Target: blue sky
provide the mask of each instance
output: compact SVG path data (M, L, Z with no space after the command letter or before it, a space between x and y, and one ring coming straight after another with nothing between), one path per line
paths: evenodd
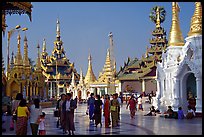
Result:
M30 22L28 16L24 14L22 15L6 15L6 22L8 26L6 30L6 34L2 40L2 47L5 66L7 62L7 31L12 29L18 24L29 29L26 33L28 41L28 51L29 57L36 61L37 53L37 45L39 41L41 47L40 51L42 51L42 42L44 37L46 40L48 53L50 56L54 46L54 41L56 37L56 21L58 17L60 21L61 37L66 54L71 63L75 62L75 67L79 73L80 67L82 67L84 77L86 74L88 63L88 56L90 51L92 56L93 70L97 78L104 65L105 61L107 48L109 48L109 40L108 33L113 32L114 50L117 66L116 64L117 70L124 64L128 57L133 58L140 58L146 52L146 46L150 47L149 40L152 36L151 31L155 29L155 24L149 20L150 9L156 6L163 6L166 11L166 20L161 25L167 31L167 39L171 25L172 10L171 2L32 2L33 6L32 17L32 22ZM181 11L179 15L180 19L180 26L184 38L186 38L189 31L191 18L194 12L194 2L179 2L179 4ZM10 52L13 51L15 55L17 51L17 34L14 34L11 39ZM23 56L23 44L24 32L21 32L21 52Z

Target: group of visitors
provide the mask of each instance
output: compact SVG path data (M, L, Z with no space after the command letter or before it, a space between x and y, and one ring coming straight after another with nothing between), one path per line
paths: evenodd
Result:
M187 113L185 117L183 110L182 111L182 107L180 107L178 108L178 112L173 111L171 106L168 106L168 108L166 112L164 112L165 115L164 116L165 118L169 118L182 119L186 118L187 119L191 119L196 116L195 113L195 112L189 105L188 108Z
M91 93L89 98L88 99L87 104L87 108L90 121L95 121L95 127L97 127L99 123L101 128L102 126L101 118L102 116L102 112L105 119L105 128L110 128L111 126L114 127L119 126L120 115L121 99L119 98L117 93L112 95L112 99L110 99L110 97L107 93L104 98L102 102L100 95L98 95L94 96L94 93Z
M10 130L14 130L14 123L16 123L16 135L27 135L27 126L28 120L30 120L30 124L32 135L46 135L45 125L46 125L45 117L46 115L42 110L39 99L34 99L31 106L29 106L21 93L18 93L15 100L12 101L12 111L13 117L10 123ZM94 97L94 93L91 93L87 101L87 115L89 115L90 121L94 123L96 128L99 124L102 128L102 116L104 116L105 122L105 128L115 127L119 126L120 116L120 110L122 106L122 98L116 93L111 96L107 94L102 97L102 100L99 94ZM57 108L59 112L60 124L64 134L68 133L70 135L74 135L75 128L74 121L74 111L77 107L77 99L73 99L71 93L67 93L65 94L61 94L61 98L59 99L57 104ZM184 119L184 118L188 119L192 119L195 115L195 111L188 105L188 110L186 116L180 106L177 112L173 111L172 107L168 106L167 112L164 112L164 117L167 118ZM129 106L130 114L130 118L135 120L135 116L137 109L143 111L142 100L142 94L138 98L133 95L132 94L127 104L126 108L127 110ZM157 110L155 110L154 106L151 106L149 112L145 116L156 116Z
M27 135L27 126L29 118L30 120L30 126L32 131L32 135L44 135L46 134L45 129L45 114L46 113L42 112L42 109L39 104L40 102L40 100L36 98L35 100L34 98L33 104L29 107L26 102L27 101L23 98L23 94L21 93L17 93L16 97L17 98L12 101L12 112L13 116L10 122L10 130L14 130L14 123L16 123L16 135Z
M61 127L59 127L63 130L63 134L69 133L67 134L72 135L70 134L74 135L75 128L74 121L74 111L77 107L77 99L73 99L71 93L67 93L65 94L61 94L61 97L59 101L58 99L57 108L59 112L60 122Z

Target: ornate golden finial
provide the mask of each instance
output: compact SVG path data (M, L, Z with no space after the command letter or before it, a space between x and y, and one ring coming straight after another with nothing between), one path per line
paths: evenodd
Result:
M156 6L154 7L153 7L151 12L149 16L151 21L152 21L156 24L156 28L160 28L161 26L159 25L162 25L160 24L164 22L166 14L166 12L164 8L165 7Z
M202 35L202 7L201 2L195 2L195 9L193 17L191 19L191 23L190 30L188 34L188 36L198 35Z
M85 84L90 84L90 83L95 81L96 79L96 78L93 72L92 67L92 59L91 54L89 54L88 61L88 69L84 80Z
M161 23L160 22L160 18L159 7L157 7L156 11L156 15L157 19L156 20L156 28L159 28Z
M83 85L83 73L81 67L80 69L80 76L79 85Z
M180 9L178 5L178 2L172 2L172 23L170 32L169 37L169 41L168 45L171 46L184 46L184 41L181 30L180 31L179 19L178 14L180 11Z
M18 46L17 53L15 61L15 64L16 66L23 65L21 52L20 49L21 49L20 46L20 40L21 38L19 33L17 38L18 40Z
M46 41L44 37L43 42L43 52L46 52Z
M25 34L24 41L24 51L23 64L25 66L30 66L29 60L28 57L28 51L27 38Z
M75 86L75 78L73 70L72 73L72 79L71 84L74 88Z
M60 23L58 18L57 17L57 22L56 35L57 41L60 41Z

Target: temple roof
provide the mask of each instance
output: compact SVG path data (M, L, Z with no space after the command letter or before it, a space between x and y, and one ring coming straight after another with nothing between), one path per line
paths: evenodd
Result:
M78 81L79 81L80 75L79 75L74 67L74 63L70 63L65 54L64 48L63 47L63 43L61 39L60 32L60 24L58 18L57 20L56 39L54 42L54 46L51 57L46 54L46 43L44 38L43 43L43 51L41 55L41 65L44 72L44 75L49 79L67 79L71 80L72 76L72 72L74 72L75 80Z

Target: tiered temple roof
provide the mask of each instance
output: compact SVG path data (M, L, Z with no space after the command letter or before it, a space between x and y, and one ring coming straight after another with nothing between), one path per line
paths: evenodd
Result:
M120 80L138 80L141 78L145 78L156 76L156 64L157 62L161 62L161 57L163 50L164 52L167 47L167 42L165 29L160 26L160 23L164 21L165 15L165 10L161 7L156 6L154 9L156 14L155 21L156 27L152 32L152 40L151 38L149 42L150 42L151 46L146 48L146 52L142 57L141 59L137 59L137 58L131 60L128 56L128 58L127 62L125 62L123 68L122 66L117 74L117 78ZM161 15L163 15L163 18L161 18Z
M44 38L43 43L43 51L41 54L41 65L43 70L43 74L48 78L46 79L55 80L57 79L62 80L67 80L70 85L72 77L72 72L74 72L75 79L77 83L78 83L80 76L74 67L74 63L70 63L65 54L65 52L63 46L62 47L63 43L62 40L60 38L60 24L58 19L57 21L57 26L56 39L54 42L54 48L51 56L48 56L48 54L46 51L46 42Z

